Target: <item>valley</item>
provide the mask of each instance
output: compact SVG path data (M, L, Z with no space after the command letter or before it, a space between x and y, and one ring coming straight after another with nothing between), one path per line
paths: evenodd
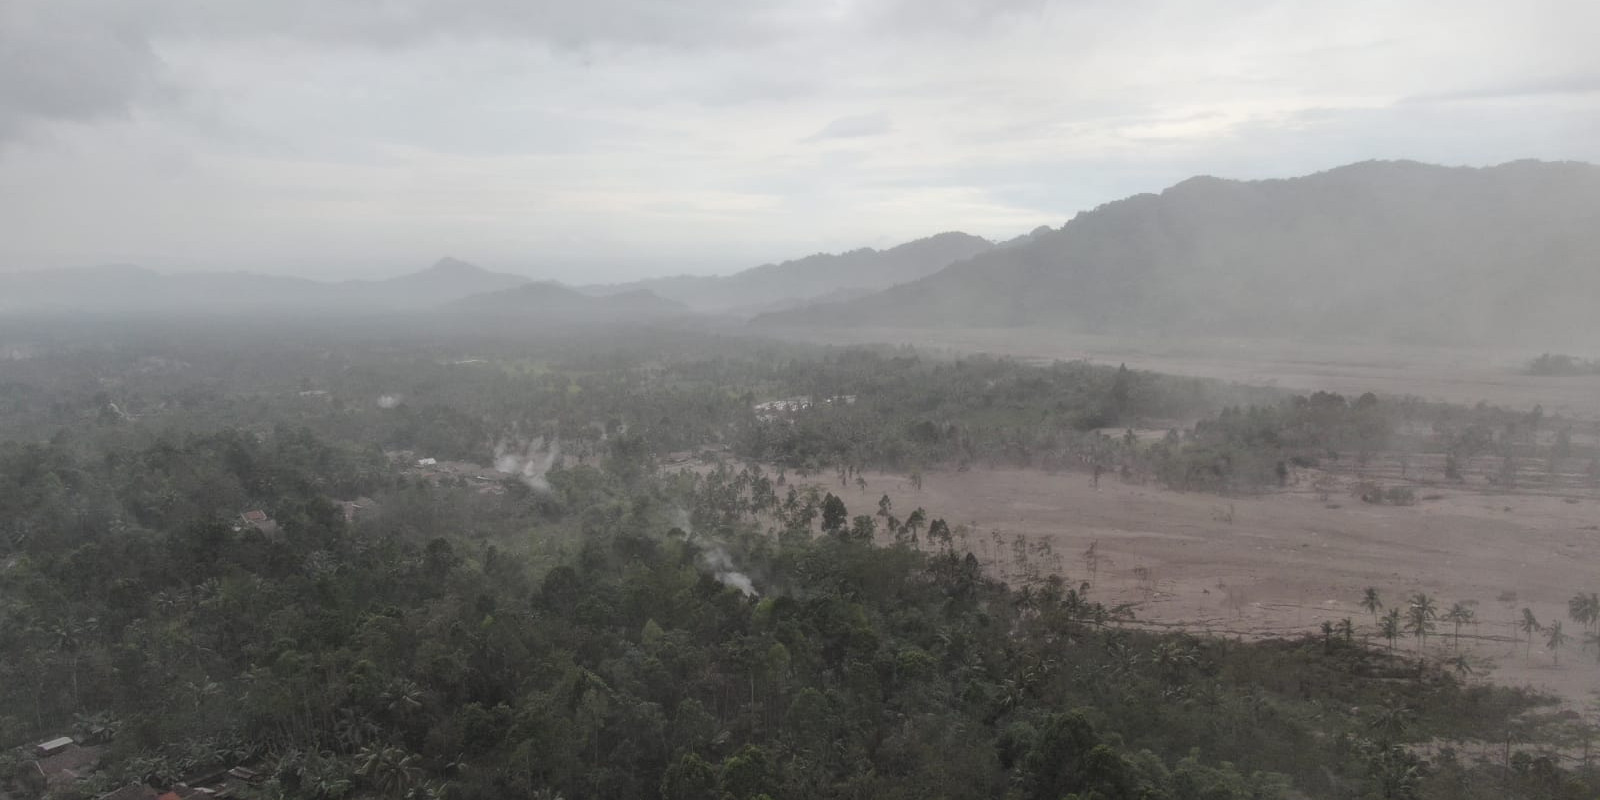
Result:
M1416 592L1431 595L1444 610L1457 601L1472 604L1477 621L1463 627L1460 647L1475 679L1556 692L1574 708L1586 708L1600 679L1593 646L1582 647L1579 633L1556 660L1539 633L1532 648L1513 625L1525 607L1546 623L1566 619L1568 598L1597 587L1593 565L1600 557L1600 492L1549 496L1440 487L1418 489L1428 498L1411 507L1369 505L1350 495L1351 479L1342 475L1326 501L1311 485L1322 473L1305 471L1287 491L1240 497L1182 493L1103 476L1097 488L1087 473L977 467L967 472L928 472L917 490L906 474L866 472L866 489L831 487L851 506L871 510L885 493L902 516L915 507L967 527L956 548L974 550L989 571L1016 586L1035 584L1050 573L1091 584L1089 596L1108 605L1129 607L1137 626L1250 639L1318 634L1321 624L1352 620L1358 639L1384 649L1373 615L1359 606L1365 589L1373 586L1388 605L1401 609ZM1395 649L1448 662L1458 655L1451 624L1441 622L1422 650L1413 636L1400 638Z
M1531 347L1426 346L1380 343L1335 343L1291 340L1189 337L1151 338L1099 336L1041 327L963 329L866 327L836 328L784 328L774 332L794 340L837 345L904 344L955 354L988 353L1039 363L1080 359L1102 364L1126 364L1133 368L1299 392L1332 391L1354 396L1366 392L1397 397L1412 396L1431 401L1471 405L1481 402L1508 408L1529 408L1541 404L1546 411L1584 420L1600 420L1600 376L1537 376L1525 374L1527 366L1540 351Z

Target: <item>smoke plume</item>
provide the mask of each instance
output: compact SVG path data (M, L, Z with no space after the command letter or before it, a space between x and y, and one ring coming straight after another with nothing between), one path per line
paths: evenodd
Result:
M746 597L755 597L760 595L750 578L744 573L737 571L730 555L721 546L714 546L701 554L702 561L712 572L715 579L724 585L737 589Z
M524 445L514 442L498 442L495 447L494 467L497 471L515 476L530 488L539 491L549 491L546 475L560 457L559 441L552 440L538 444L530 443Z

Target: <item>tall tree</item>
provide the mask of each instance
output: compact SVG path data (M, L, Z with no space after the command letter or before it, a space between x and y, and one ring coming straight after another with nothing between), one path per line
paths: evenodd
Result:
M1593 627L1600 619L1600 594L1578 592L1568 603L1569 617L1580 624L1586 629Z
M422 775L418 757L399 747L391 746L364 748L356 757L359 764L356 774L366 779L379 795L386 798L403 798L416 786Z
M1451 623L1454 627L1453 633L1455 648L1459 653L1459 633L1462 625L1472 622L1475 617L1475 612L1469 602L1457 601L1451 607L1444 616L1444 620Z
M836 534L842 532L849 521L849 513L843 501L830 492L826 496L822 503L821 510L822 530L827 533Z
M1434 630L1434 621L1437 616L1437 609L1435 601L1424 593L1418 593L1412 597L1408 606L1406 630L1417 638L1419 650L1425 646L1426 636Z
M1546 646L1552 653L1555 663L1559 666L1559 652L1570 641L1570 637L1563 632L1563 623L1558 620L1551 623L1546 634Z
M1364 591L1363 597L1361 601L1361 607L1370 612L1376 625L1378 618L1378 612L1384 608L1384 606L1377 590L1373 587L1367 587Z
M1527 657L1531 658L1531 648L1533 640L1533 635L1544 628L1532 612L1530 608L1525 607L1522 611L1522 616L1520 621L1517 626L1527 637Z
M909 514L904 522L904 527L910 530L910 540L914 546L917 541L918 533L926 523L927 517L926 511L922 508L918 507Z
M1396 641L1402 633L1403 623L1399 609L1390 609L1386 615L1382 618L1379 624L1379 632L1382 637L1387 640L1389 649L1393 651Z

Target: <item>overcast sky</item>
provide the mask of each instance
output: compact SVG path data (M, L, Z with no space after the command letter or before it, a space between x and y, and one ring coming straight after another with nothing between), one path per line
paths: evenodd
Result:
M1285 177L1375 157L1482 166L1522 158L1600 160L1600 4L1593 0L1276 2L940 0L0 0L0 271L129 261L161 269L241 269L329 277L402 273L448 254L494 268L571 281L619 279L665 272L720 272L814 252L888 245L947 229L1005 238L1135 192L1155 191L1191 175Z

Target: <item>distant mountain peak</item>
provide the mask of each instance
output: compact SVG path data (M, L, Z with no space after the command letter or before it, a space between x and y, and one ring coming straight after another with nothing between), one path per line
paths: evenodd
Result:
M435 273L450 274L484 274L489 271L473 264L452 257L446 256L435 262L427 271Z

